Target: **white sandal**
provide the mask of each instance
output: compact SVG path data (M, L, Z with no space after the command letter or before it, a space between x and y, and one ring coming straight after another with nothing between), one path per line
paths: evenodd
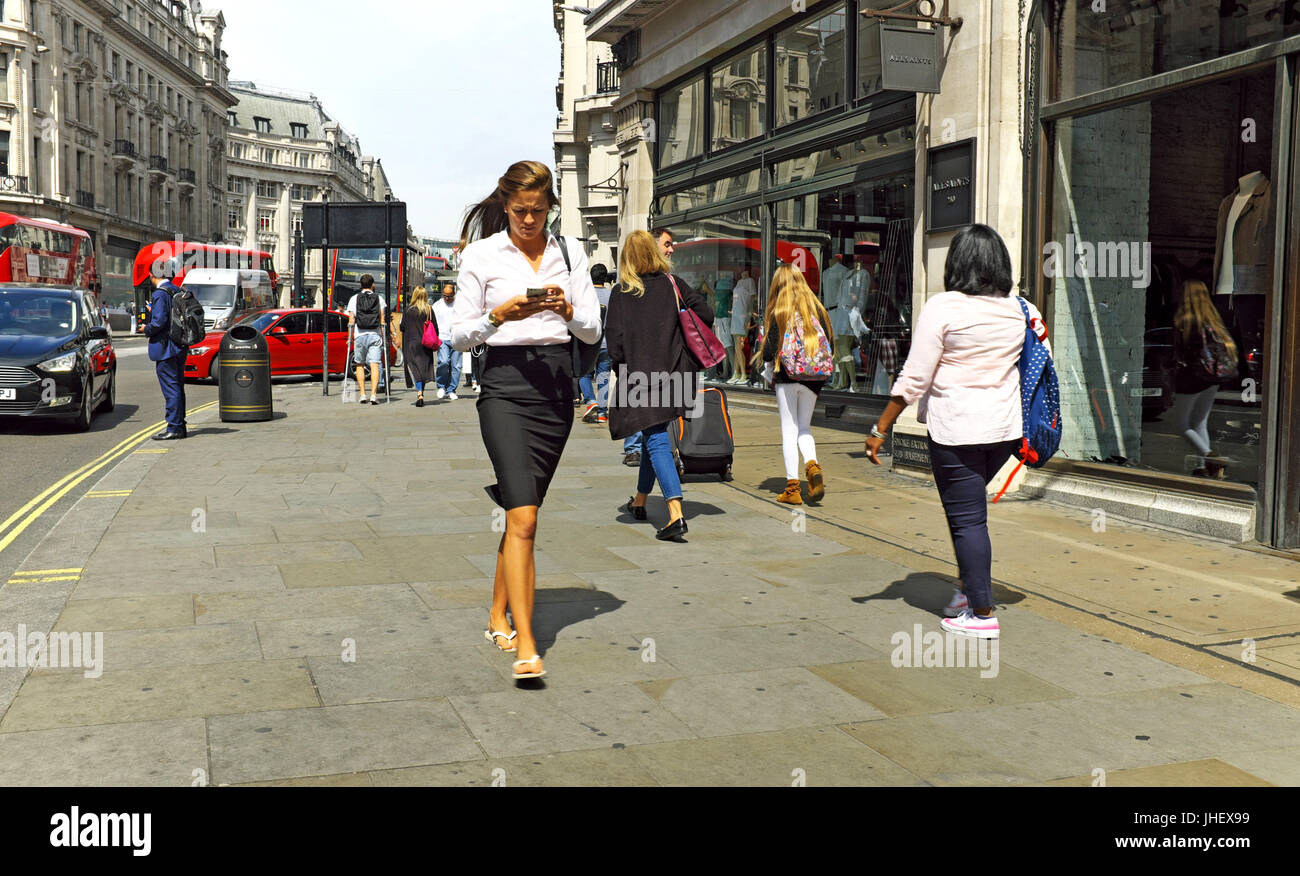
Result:
M541 678L547 674L544 668L539 671L531 673L520 673L518 668L522 665L540 663L540 655L536 655L527 659L514 661L512 665L513 674L512 676L515 680Z
M496 642L496 637L501 637L505 638L507 643L512 643L516 636L518 631L513 631L508 634L501 632L496 632L489 629L484 632L486 639L494 644L502 651L509 653L515 653L517 650L517 646L505 648Z

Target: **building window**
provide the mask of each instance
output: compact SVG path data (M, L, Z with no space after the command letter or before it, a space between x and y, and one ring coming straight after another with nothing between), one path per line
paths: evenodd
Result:
M0 131L0 177L9 175L10 131Z
M313 166L311 153L300 152L298 155L298 159L297 163L299 168L310 168Z
M237 203L229 207L227 213L227 228L230 230L236 230L240 228L242 224L242 209Z
M786 58L787 76L778 82L777 107L792 106L799 111L777 119L778 126L844 105L847 56L846 6L840 5L814 18L810 18L776 35L776 56Z
M316 197L316 189L314 186L300 185L293 185L291 191L291 197L293 200L310 201Z
M73 22L73 36L72 45L74 51L80 53L82 50L82 25L78 22Z
M236 159L242 159L244 154L244 144L237 142L231 142L229 145L229 153L231 158Z
M275 211L271 210L263 210L259 209L257 212L258 231L262 233L275 233Z
M308 128L306 124L298 123L291 123L291 133L294 138L305 139L308 137Z
M260 133L270 133L271 129L271 123L268 118L260 117L254 117L255 129Z
M303 217L301 213L294 213L292 216L292 231L294 235L301 233L303 228Z
M241 195L245 193L245 178L236 176L227 176L227 191L231 193Z
M660 94L657 117L659 121L659 167L667 167L703 154L704 150L704 77L699 77Z
M279 191L280 187L278 183L271 181L258 181L256 188L257 195L260 197L271 198L275 198L279 196Z
M0 101L9 102L10 100L9 80L8 76L9 66L9 55L6 53L0 53Z
M260 161L273 164L278 162L278 150L264 147L260 149Z
M231 127L238 127L238 119L235 111L228 111L227 118L228 125Z
M767 48L765 43L761 43L748 50L740 57L717 67L712 72L713 132L710 150L717 150L764 135L766 126L765 112L766 102L766 70Z

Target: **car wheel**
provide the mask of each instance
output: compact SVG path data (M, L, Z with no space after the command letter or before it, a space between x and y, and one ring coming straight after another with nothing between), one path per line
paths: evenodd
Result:
M83 388L81 406L77 416L73 422L74 431L85 432L89 430L93 418L92 401L92 385L88 382Z
M107 412L112 412L115 408L116 382L116 368L110 373L110 381L109 386L100 405L100 410Z
M220 383L220 367L219 356L214 356L211 361L210 372L210 379L215 383Z

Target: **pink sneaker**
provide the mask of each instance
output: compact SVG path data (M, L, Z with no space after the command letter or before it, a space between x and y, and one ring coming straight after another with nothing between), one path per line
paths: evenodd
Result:
M996 615L985 618L976 615L968 609L964 609L956 618L941 620L941 627L946 631L961 635L986 639L995 639L1000 637L1000 628Z
M969 608L968 599L962 591L959 589L954 592L953 597L944 608L943 612L946 617L953 618L957 617L961 612Z

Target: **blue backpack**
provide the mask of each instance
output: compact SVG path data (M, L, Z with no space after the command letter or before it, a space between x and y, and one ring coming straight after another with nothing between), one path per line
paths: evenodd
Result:
M994 500L999 501L1022 464L1039 469L1058 451L1062 436L1061 408L1058 381L1051 356L1032 326L1032 318L1023 298L1017 298L1026 321L1025 339L1019 364L1021 389L1023 437L1015 455L1020 461Z

